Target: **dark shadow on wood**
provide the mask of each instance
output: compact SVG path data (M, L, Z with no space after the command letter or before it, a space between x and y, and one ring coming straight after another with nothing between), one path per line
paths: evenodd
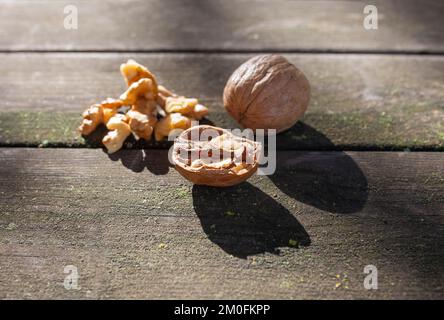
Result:
M158 153L155 155L148 150L142 149L138 149L134 150L120 150L112 154L108 154L108 157L113 161L121 161L122 165L127 168L134 172L141 172L146 169L156 175L162 175L167 174L171 165L168 160L168 151L166 150L162 153L162 157L158 157ZM103 151L106 152L105 148Z
M107 128L103 125L99 125L91 134L87 135L82 135L82 137L85 141L87 147L99 148L103 146L101 142L103 138L107 133Z
M194 185L192 191L194 210L199 218L204 231L210 240L219 246L226 252L234 256L245 259L249 256L266 252L279 254L279 247L289 247L308 246L311 242L309 235L298 221L287 209L263 192L249 183L245 182L237 186L226 188L217 188Z
M107 131L106 126L100 125L94 132L87 136L82 136L87 142L87 146L101 148L108 156L112 161L116 161L120 160L124 166L134 172L142 172L145 168L157 175L163 175L168 173L170 167L172 167L168 159L168 149L172 146L172 142L166 140L161 142L153 141L155 140L148 141L141 139L137 142L132 135L127 138L122 149L112 154L108 154L101 142ZM165 149L165 157L157 158L150 153L150 149ZM211 121L205 118L200 121L200 124L214 125Z
M277 167L275 173L268 176L281 191L297 200L322 210L334 213L352 213L361 211L367 201L368 193L368 185L366 177L353 159L343 152L335 152L327 155L314 153L306 154L299 152L290 157L288 153L279 152L277 156ZM312 145L324 145L330 150L334 149L334 145L326 136L307 125L300 122L288 131L300 137L295 143L298 150Z
M154 140L154 135L150 141L147 141L143 139L136 140L131 134L125 141L123 145L122 149L169 149L172 145L173 141L164 140L159 142ZM82 136L86 143L87 147L99 148L103 147L102 141L103 137L107 134L108 130L104 125L99 125L90 135L86 136ZM199 124L214 125L212 121L207 118L204 118L199 121Z
M125 141L123 145L122 149L145 149L149 148L154 149L165 149L169 148L172 144L172 142L167 140L158 142L153 139L149 141L143 139L137 140L131 134ZM84 138L87 147L102 148L103 146L102 142L103 137L107 134L108 131L104 125L99 125L97 129L87 136L81 136Z

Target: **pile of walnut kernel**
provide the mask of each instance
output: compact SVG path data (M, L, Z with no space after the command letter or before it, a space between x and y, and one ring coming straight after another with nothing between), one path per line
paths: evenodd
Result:
M133 60L129 60L120 66L120 70L129 88L117 99L109 99L93 105L83 112L83 121L78 130L85 136L91 134L100 124L104 124L109 131L102 141L109 153L113 153L121 149L126 138L132 134L136 140L143 139L150 141L153 134L156 141L160 141L167 137L171 131L178 129L184 130L190 128L192 120L199 120L208 114L208 108L198 103L197 99L180 96L157 84L155 76L145 67ZM121 113L125 106L131 107L126 113Z

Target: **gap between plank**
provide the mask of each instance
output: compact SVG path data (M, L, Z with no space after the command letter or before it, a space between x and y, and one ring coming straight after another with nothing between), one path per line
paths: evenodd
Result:
M56 53L143 53L148 54L152 53L159 54L172 54L176 53L181 54L248 54L274 53L291 54L336 54L340 55L347 54L360 55L358 54L367 55L371 54L376 55L388 55L437 56L444 56L444 51L410 50L353 50L321 49L274 49L270 48L258 49L192 49L176 49L161 48L148 50L136 49L132 50L110 49L96 49L92 50L88 49L59 50L43 49L28 49L24 50L18 49L0 49L0 54L4 54L27 53L31 54Z
M383 146L385 145L377 146L342 146L338 146L329 148L280 148L275 151L280 152L286 151L305 152L444 152L444 147L417 146L413 147L404 146ZM94 147L83 145L73 145L62 143L53 143L47 146L23 143L16 143L10 144L0 143L0 149L17 148L42 149L104 149L99 147ZM150 147L123 148L120 150L168 150L163 146L148 146Z

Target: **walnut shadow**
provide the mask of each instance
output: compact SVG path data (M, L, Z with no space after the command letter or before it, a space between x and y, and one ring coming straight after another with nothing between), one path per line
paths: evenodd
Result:
M288 210L269 196L248 182L236 186L225 188L218 188L194 185L192 191L194 209L208 238L226 252L231 255L244 259L248 256L268 252L279 255L279 248L290 246L308 246L311 242L309 235L304 228Z
M160 142L154 140L154 136L149 142L143 139L137 140L131 135L125 140L123 145L123 149L168 149L172 145L172 141L169 141L166 139ZM97 148L103 148L102 140L109 130L101 123L89 136L82 135L82 137L85 141L86 147ZM214 125L214 123L209 118L204 118L199 121L199 124Z
M368 182L363 172L352 158L344 152L339 151L325 153L287 152L277 152L277 167L275 173L269 176L272 182L283 192L296 200L330 213L354 213L362 210L368 198ZM336 146L324 135L308 125L299 122L287 132L277 136L277 145L279 145L279 139L289 134L299 137L292 149L301 150L311 150L306 146L317 146L317 150L337 150Z
M153 140L147 141L143 139L137 140L131 135L125 140L123 145L122 150L133 149L166 149L173 145L171 141L166 140L159 142ZM96 148L103 148L102 139L107 134L108 130L104 125L99 125L96 130L93 131L90 135L86 136L82 136L85 141L87 147Z
M88 147L97 148L102 148L102 151L105 152L112 161L121 161L122 165L133 172L141 172L146 169L157 175L163 175L168 173L170 167L172 167L168 159L168 151L174 142L166 140L159 142L153 140L147 141L141 139L137 141L131 134L125 141L122 149L113 154L108 154L101 141L108 131L104 125L99 125L97 129L87 136L82 136L84 139ZM206 118L202 118L199 123L201 124L214 125L212 121Z
M142 149L125 150L123 149L116 152L112 154L108 154L106 150L102 149L108 156L112 161L120 161L124 167L134 172L138 173L143 171L146 169L152 173L156 175L163 175L167 174L172 166L169 162L168 157L168 150Z

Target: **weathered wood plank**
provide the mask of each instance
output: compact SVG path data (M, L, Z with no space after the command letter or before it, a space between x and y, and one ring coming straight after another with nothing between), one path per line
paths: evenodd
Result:
M371 1L378 8L379 22L377 30L366 30L363 26L365 1L228 1L153 1L92 1L88 0L50 1L6 1L0 2L0 50L152 50L293 50L340 51L383 51L444 52L444 37L441 31L444 27L442 16L444 5L438 1L405 1L387 0ZM78 30L68 30L64 28L64 7L69 4L78 7Z
M192 186L167 165L165 150L150 151L128 150L110 158L99 150L2 148L0 154L0 298L7 298L356 298L444 298L443 264L444 260L444 176L443 153L326 152L281 152L278 156L279 165L275 175L268 177L254 177L247 183L223 190ZM369 264L377 266L379 274L379 290L366 291L363 286L363 267ZM62 284L65 276L63 269L67 264L78 267L80 290L65 290ZM289 247L289 239L298 240L299 248Z
M278 146L282 149L425 149L441 150L444 146L444 57L435 56L322 55L303 54L287 54L288 59L305 71L312 85L312 98L308 112L304 120L305 126L300 125L279 137ZM221 98L224 85L233 70L252 55L248 54L209 54L60 54L0 54L0 89L3 95L0 107L0 144L10 146L26 145L30 146L43 145L51 146L86 145L75 130L80 120L80 112L89 105L110 97L117 97L125 88L118 70L119 63L132 57L145 64L157 74L160 82L182 94L197 97L210 106L211 112L209 119L216 125L228 128L236 127L236 123L223 110ZM12 111L27 111L16 114ZM92 141L89 145L98 145Z

